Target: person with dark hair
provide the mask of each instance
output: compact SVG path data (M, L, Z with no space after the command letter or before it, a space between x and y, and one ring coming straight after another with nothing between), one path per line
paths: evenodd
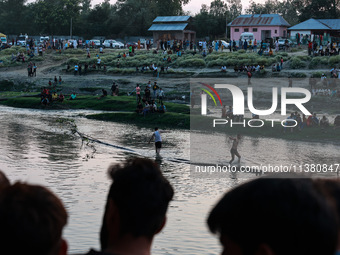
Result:
M173 188L168 181L162 174L158 166L152 160L136 158L128 161L123 165L114 165L109 168L109 174L113 182L112 183L108 195L100 234L101 252L96 251L92 249L86 254L90 255L139 254L151 254L151 248L154 236L161 231L165 224L166 220L166 214L169 203L172 199L174 194Z
M338 236L337 251L336 255L340 255L340 181L336 179L313 179L314 185L314 186L319 193L323 196L324 196L326 200L334 211L335 214L338 220L337 219L338 227L338 231L339 235Z
M210 231L220 235L220 240L224 250L221 254L236 255L325 255L334 255L336 250L338 235L337 221L336 216L327 202L315 189L311 179L285 178L260 178L241 185L228 192L211 211L207 221Z
M67 243L62 237L62 231L67 222L67 213L60 199L50 191L44 187L36 185L31 185L18 182L7 187L0 192L0 240L1 254L22 255L22 254L49 255L63 255L67 254Z
M10 185L10 183L6 175L0 170L0 190L5 188Z
M163 133L167 133L169 131L162 131L158 130L158 127L155 127L155 131L151 137L149 141L149 145L151 141L154 137L155 141L155 146L156 154L159 155L162 147L162 143L161 132Z

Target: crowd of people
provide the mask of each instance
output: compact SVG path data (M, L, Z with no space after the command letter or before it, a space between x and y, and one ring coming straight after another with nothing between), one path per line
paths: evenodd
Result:
M332 179L295 178L296 174L283 176L272 175L245 182L231 189L211 208L207 218L207 224L210 231L217 236L222 247L222 254L239 255L321 255L335 255L340 249L339 235L340 231L340 181ZM124 164L111 165L108 170L108 175L112 181L105 196L106 201L101 228L98 238L100 242L100 251L89 249L86 255L105 255L124 254L135 255L152 253L152 244L155 237L166 227L167 211L176 191L155 162L149 159L135 158L127 160ZM13 183L0 170L0 242L2 253L9 254L66 255L68 248L67 241L63 236L63 231L68 221L68 213L61 199L44 186L18 182Z
M305 128L315 127L319 127L323 129L330 127L331 123L326 115L323 115L322 118L319 118L316 113L312 113L311 115L307 116L305 114L301 114L296 111L292 112L290 116L288 116L284 124L283 132L286 132L286 130L290 130L290 132L301 131ZM227 109L225 105L222 108L221 118L231 120L235 122L243 122L245 116L241 115L233 115L233 107L231 106ZM337 115L334 120L333 125L334 129L340 128L340 115ZM252 119L259 119L259 115L252 114Z
M150 81L146 84L143 95L142 94L141 88L139 84L137 84L135 89L137 105L136 112L139 114L143 114L144 116L149 113L164 113L168 110L166 110L166 106L164 105L163 100L165 96L164 90L160 87L158 85L156 81L152 86L151 81ZM158 100L158 106L157 103L157 98ZM151 91L152 89L152 93L151 95Z
M300 131L307 127L307 128L312 127L319 127L323 129L330 127L331 122L330 124L329 118L325 115L322 116L322 118L319 118L315 112L308 116L302 114L302 116L297 112L293 112L286 120L284 130L285 133L288 128L290 132L299 131ZM336 129L340 127L340 115L339 115L334 119L333 128Z
M57 94L58 87L60 90L60 87L63 81L60 75L58 79L56 75L53 80L51 79L49 80L48 85L49 86L41 88L40 99L41 104L45 106L50 105L55 102L58 102L63 103L65 99L65 95L61 92ZM75 92L72 92L68 99L69 100L75 100L77 96Z
M328 41L326 45L318 44L315 40L314 42L310 41L308 41L308 55L319 56L332 56L339 55L340 53L340 42L338 42L338 43L334 41L332 42Z

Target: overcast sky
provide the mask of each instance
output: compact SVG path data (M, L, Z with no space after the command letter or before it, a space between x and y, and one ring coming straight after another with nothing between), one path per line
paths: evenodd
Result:
M212 0L190 0L189 4L185 5L184 8L185 11L189 11L194 14L199 12L200 9L202 4L207 4L209 7ZM243 9L247 8L249 5L249 0L241 0L243 7ZM103 2L103 0L92 0L92 5L94 5ZM265 2L265 0L255 0L255 2ZM117 1L113 0L110 0L111 3L115 3Z
M184 8L185 11L189 11L193 14L198 13L200 9L202 4L207 4L209 7L212 0L190 0L189 4L185 5ZM243 9L247 8L249 5L249 1L247 0L241 0L243 7ZM99 3L103 2L103 0L92 0L92 6L93 6ZM258 3L260 2L262 3L266 1L264 0L256 0L254 1ZM113 4L117 1L115 0L111 0L109 1ZM33 2L36 0L29 0L26 2Z

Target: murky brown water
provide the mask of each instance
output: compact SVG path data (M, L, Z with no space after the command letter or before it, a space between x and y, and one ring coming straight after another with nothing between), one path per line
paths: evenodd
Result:
M0 138L0 168L7 174L12 182L17 180L46 185L62 199L66 206L70 216L69 222L64 234L69 243L70 254L85 252L91 247L99 248L99 232L106 194L110 183L106 175L106 170L111 163L117 163L135 155L152 158L155 156L153 145L148 145L147 141L152 134L152 130L114 123L89 120L79 116L82 111L41 111L0 107L0 129L2 130ZM220 250L217 238L213 237L207 230L205 220L210 209L225 191L238 184L256 176L252 174L245 175L233 174L227 174L222 178L193 178L190 174L189 165L171 161L175 159L190 159L190 136L188 131L174 130L169 133L163 134L164 146L162 153L161 169L173 185L175 190L175 199L170 205L167 224L164 230L156 238L153 245L153 251L157 254L217 254ZM245 156L245 162L267 162L274 159L279 162L290 162L294 163L305 162L311 158L329 161L339 160L339 144L328 145L317 143L290 142L272 139L257 139L245 137L244 141L240 144L239 149ZM91 144L95 147L96 153L90 146L84 146L79 138L71 134L70 130L63 124L56 121L60 117L74 119L79 131L105 142L131 149L134 153L99 144ZM210 160L215 163L224 161L229 152L229 144L226 140L226 147L217 148L219 152ZM212 141L226 139L223 134L207 139Z

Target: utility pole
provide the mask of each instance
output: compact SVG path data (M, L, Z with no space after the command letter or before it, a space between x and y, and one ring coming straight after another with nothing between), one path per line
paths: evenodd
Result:
M72 39L72 17L71 19L70 32L70 39Z

